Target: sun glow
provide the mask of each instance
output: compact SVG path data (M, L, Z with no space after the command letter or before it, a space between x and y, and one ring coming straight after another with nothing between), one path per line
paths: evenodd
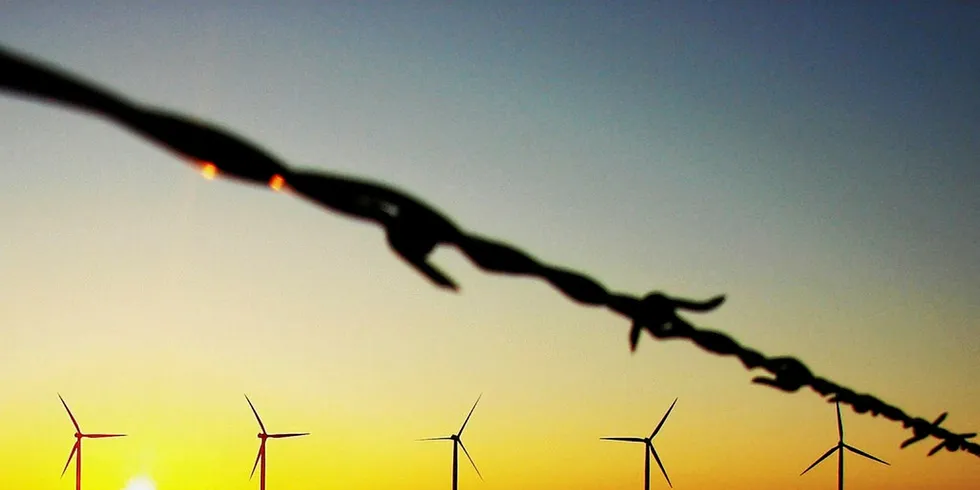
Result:
M219 171L213 163L207 162L202 165L201 169L201 173L204 178L209 180L213 180Z
M124 488L123 490L155 490L156 488L153 482L150 478L143 476L139 476L141 477L136 477L130 480Z
M269 185L273 190L278 192L282 190L283 186L285 185L285 181L283 177L278 174L274 174L269 181Z

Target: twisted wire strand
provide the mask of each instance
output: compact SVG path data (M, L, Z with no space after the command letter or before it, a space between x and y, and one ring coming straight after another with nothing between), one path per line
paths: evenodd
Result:
M590 306L603 306L631 320L629 335L630 350L634 352L643 330L660 339L683 338L716 355L737 357L747 370L762 368L769 374L752 378L752 382L791 393L807 386L830 402L849 404L857 414L869 412L902 424L914 434L900 445L901 449L930 437L941 440L927 455L933 455L944 448L949 452L964 451L980 457L980 445L969 441L977 433L954 433L941 426L948 413L944 413L932 422L914 416L869 394L859 393L814 374L799 360L792 357L770 357L742 345L722 332L695 327L678 315L679 311L702 313L712 311L725 302L723 294L703 301L673 298L655 290L641 298L611 291L598 281L582 273L550 265L509 244L469 233L423 201L389 186L332 173L291 168L255 144L214 125L175 112L139 104L58 69L0 47L0 88L23 96L61 104L107 118L176 154L201 170L206 177L220 175L247 184L269 187L277 191L287 190L318 205L350 217L373 222L382 227L392 251L436 286L456 291L458 284L428 261L429 254L439 245L454 246L483 271L501 274L536 277L545 280L573 301Z

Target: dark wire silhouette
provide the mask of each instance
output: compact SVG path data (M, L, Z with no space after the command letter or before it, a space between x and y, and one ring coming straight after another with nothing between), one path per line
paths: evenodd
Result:
M137 103L60 70L0 47L0 88L24 96L65 105L104 117L159 145L201 169L205 176L223 175L239 182L286 190L334 212L375 223L384 228L389 246L393 252L439 287L458 290L455 282L427 261L429 254L439 245L454 246L482 270L495 273L542 278L575 302L590 306L603 306L633 321L629 334L630 348L634 351L643 330L660 339L686 338L713 354L737 357L748 370L763 368L770 376L757 376L751 381L791 393L807 386L830 401L849 404L858 413L881 415L912 430L914 435L900 446L904 447L931 436L942 440L929 454L944 448L951 452L963 450L980 457L980 445L969 441L976 433L954 433L939 426L948 414L944 413L934 422L911 416L869 394L861 394L813 374L801 361L791 357L770 357L744 346L722 332L697 328L678 316L678 310L707 313L724 303L724 295L704 301L677 299L655 291L641 298L612 291L585 274L543 263L527 253L508 244L475 235L460 229L448 218L420 200L386 185L326 172L290 168L264 150L227 130L174 112Z

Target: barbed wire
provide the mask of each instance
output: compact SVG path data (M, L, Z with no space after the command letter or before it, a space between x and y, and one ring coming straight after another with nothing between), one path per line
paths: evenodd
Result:
M289 191L330 210L354 218L375 222L384 229L389 247L399 257L438 287L458 291L456 282L427 261L430 254L439 245L454 246L482 270L492 273L542 278L576 303L607 308L633 321L629 335L630 351L634 352L643 330L660 339L683 338L716 355L737 357L748 371L761 367L770 375L753 377L752 382L791 393L807 386L830 402L849 404L856 413L872 413L900 423L914 434L900 445L901 449L932 436L941 442L928 452L929 457L944 448L951 452L962 450L980 457L980 445L969 441L977 433L954 433L940 426L949 413L943 413L932 422L912 415L869 394L860 393L813 374L807 366L794 357L769 357L738 342L722 332L695 327L678 315L678 310L701 313L712 311L725 301L723 294L703 301L675 298L655 290L641 298L611 291L586 274L548 264L511 245L469 233L424 202L401 191L385 185L326 172L291 168L253 143L226 130L179 113L139 104L53 67L0 47L0 86L7 91L84 110L112 120L172 152L200 169L205 177L224 176L242 183L268 187L276 191Z

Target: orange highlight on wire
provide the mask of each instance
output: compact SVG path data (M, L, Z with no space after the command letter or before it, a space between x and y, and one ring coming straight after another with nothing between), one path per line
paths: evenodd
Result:
M203 164L201 168L201 173L204 178L209 180L213 180L216 176L218 172L217 167L212 163L208 162Z
M285 184L284 178L277 173L270 178L269 183L269 187L275 191L281 191Z

